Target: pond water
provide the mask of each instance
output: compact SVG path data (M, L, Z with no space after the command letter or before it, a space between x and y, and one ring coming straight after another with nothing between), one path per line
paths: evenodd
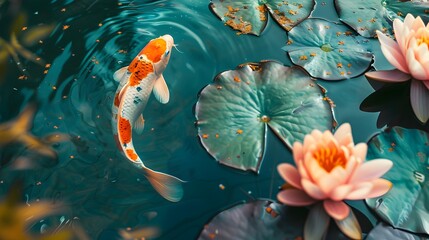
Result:
M266 152L259 174L241 172L219 164L207 153L200 143L195 125L194 107L200 90L212 81L218 73L235 68L239 64L264 60L275 60L289 66L291 62L283 48L287 40L286 32L270 19L267 27L261 36L239 35L220 21L208 8L209 1L195 0L165 1L61 0L0 1L0 36L7 41L11 40L10 32L15 30L19 41L28 30L44 24L55 26L49 36L25 47L44 60L43 64L34 63L19 55L19 62L8 56L0 68L0 122L5 122L17 116L29 102L37 102L37 109L31 131L35 136L41 137L51 133L61 133L70 136L70 140L53 145L58 155L57 161L47 160L36 151L25 149L18 144L1 148L0 194L4 195L16 177L24 182L24 199L28 202L46 199L61 202L67 207L63 215L47 219L32 226L33 232L48 227L56 227L64 222L82 225L91 239L114 239L119 228L153 226L160 230L159 239L195 239L209 220L219 212L240 202L260 198L274 199L283 182L275 168L281 162L293 162L290 151L275 135L269 132ZM146 121L144 134L134 136L135 149L149 167L178 177L186 181L184 197L179 203L167 202L155 192L140 170L133 167L117 149L111 126L111 107L117 84L112 77L113 73L130 62L150 40L165 34L173 35L178 50L174 49L164 75L171 95L169 104L161 104L151 97L144 112ZM399 125L424 129L429 127L418 124L408 106L404 107L408 117L397 117L390 106L378 108L387 112L380 121L378 112L367 112L360 110L360 104L380 86L370 82L363 76L341 81L317 81L328 90L328 95L335 103L335 116L338 123L351 122L355 142L365 142L385 125ZM338 17L332 3L318 2L312 16L337 21ZM41 167L25 170L13 170L13 162L25 157ZM376 66L389 66L380 51L377 40L371 40L369 45L375 53ZM365 205L357 203L360 209L367 211Z

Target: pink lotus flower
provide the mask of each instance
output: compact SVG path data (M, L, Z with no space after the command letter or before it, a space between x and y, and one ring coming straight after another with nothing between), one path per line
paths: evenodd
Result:
M384 55L391 64L398 69L393 70L369 72L364 75L370 79L389 82L402 82L412 79L411 88L411 102L413 110L418 119L423 123L427 122L429 118L429 22L426 26L420 17L415 18L410 14L407 15L402 23L398 18L394 20L393 25L396 41L388 37L378 30L377 35L381 45L381 49Z
M389 191L392 185L389 181L379 178L392 167L392 161L385 159L380 159L364 162L366 157L367 149L366 143L360 143L354 146L350 125L346 123L340 126L334 135L329 131L321 132L317 130L313 130L311 134L305 136L304 143L295 142L293 146L293 155L296 167L287 163L279 164L278 171L283 179L291 186L281 191L277 196L278 200L286 205L299 206L304 206L322 201L324 209L328 215L338 222L354 217L348 205L343 202L343 200L357 200L377 197L382 195ZM351 238L359 237L355 235Z

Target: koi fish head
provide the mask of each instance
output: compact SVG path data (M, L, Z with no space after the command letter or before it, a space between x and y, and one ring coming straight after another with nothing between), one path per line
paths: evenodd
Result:
M164 35L160 37L152 40L147 44L136 58L141 58L142 60L145 58L153 63L155 73L159 75L163 72L167 65L170 58L172 48L174 45L174 41L171 35Z

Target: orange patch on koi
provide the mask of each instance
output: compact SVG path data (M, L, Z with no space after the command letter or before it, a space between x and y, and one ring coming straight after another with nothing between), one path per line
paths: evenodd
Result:
M129 158L135 161L137 160L138 156L134 151L133 149L126 149L126 153Z
M161 56L164 54L167 49L167 44L165 40L160 38L158 38L149 42L143 49L140 53L141 54L145 54L149 60L150 60L154 63L156 63L160 61L161 60Z
M149 74L153 72L153 66L150 62L142 61L138 61L136 65L133 69L134 70L131 75L129 81L130 86L134 86L139 85L139 84L141 81L143 79Z
M118 130L119 134L119 138L121 139L122 143L129 143L131 140L131 125L129 121L129 120L126 119L119 116L118 122L119 120L119 126Z
M117 93L114 98L114 105L117 107L119 107L120 103L119 97L119 93Z

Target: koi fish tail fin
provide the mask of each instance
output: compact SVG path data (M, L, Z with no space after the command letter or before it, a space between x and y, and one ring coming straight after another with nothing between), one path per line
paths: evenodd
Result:
M182 185L183 181L173 176L152 170L144 166L145 174L146 177L157 192L166 199L172 202L177 202L181 200L183 196L183 187Z

